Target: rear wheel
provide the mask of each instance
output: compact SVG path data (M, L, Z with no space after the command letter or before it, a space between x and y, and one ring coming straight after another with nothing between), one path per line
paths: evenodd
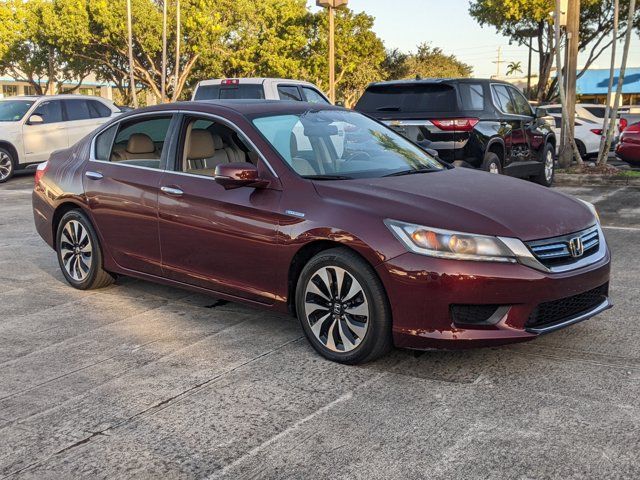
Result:
M109 285L114 281L114 277L103 269L103 256L96 233L87 217L81 211L73 210L66 213L60 221L57 232L56 241L57 254L61 270L67 282L75 288L83 290L101 288Z
M296 296L296 309L298 318L311 345L324 357L337 362L349 364L357 364L373 360L385 354L392 347L391 326L391 313L383 286L372 268L358 255L346 249L337 248L322 252L310 260L303 270L297 283Z
M3 183L7 181L14 175L15 169L15 164L16 160L14 159L12 154L7 150L3 148L0 148L0 183Z
M547 143L542 153L542 168L539 174L535 178L534 176L534 181L539 184L545 186L550 187L553 183L555 172L555 160L554 149L551 144Z
M502 174L502 167L499 156L492 152L487 152L484 157L482 165L482 169L490 173L497 174Z

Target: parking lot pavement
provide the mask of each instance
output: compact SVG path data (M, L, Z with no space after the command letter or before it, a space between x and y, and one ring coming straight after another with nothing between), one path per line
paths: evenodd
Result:
M80 293L64 283L53 253L34 232L30 202L31 176L24 176L0 187L0 478L75 478L79 477L140 478L394 478L640 478L640 392L639 291L640 189L627 188L571 188L564 191L597 203L614 256L611 294L616 306L601 316L525 344L460 352L431 351L420 354L398 350L382 360L355 368L324 361L309 347L296 320L187 292L126 278L103 290Z

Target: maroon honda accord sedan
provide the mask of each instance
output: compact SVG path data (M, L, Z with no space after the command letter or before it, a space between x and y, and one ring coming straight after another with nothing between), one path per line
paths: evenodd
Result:
M593 316L611 306L608 296L610 256L594 207L557 192L524 181L445 165L385 126L361 114L336 107L293 102L221 101L179 103L140 110L119 116L67 150L56 152L37 172L33 200L34 221L41 236L55 250L65 279L77 289L106 287L119 274L177 286L296 315L312 346L328 359L348 364L372 360L395 346L418 349L488 346L528 340Z

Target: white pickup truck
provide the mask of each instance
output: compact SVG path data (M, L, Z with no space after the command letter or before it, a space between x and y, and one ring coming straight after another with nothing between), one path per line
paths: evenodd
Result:
M112 102L99 97L67 94L69 95L11 97L0 101L0 184L11 178L16 170L28 168L35 168L38 164L47 160L53 151L68 148L100 125L121 112Z
M198 83L193 93L192 100L244 99L256 99L302 101L313 103L330 103L326 96L312 83L297 80L274 78L233 78L231 79L216 79L204 80Z

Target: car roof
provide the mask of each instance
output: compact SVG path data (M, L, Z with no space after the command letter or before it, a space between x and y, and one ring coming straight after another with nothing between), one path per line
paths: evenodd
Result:
M224 100L208 100L186 101L160 105L135 110L132 114L147 111L171 111L188 110L196 112L204 112L216 113L223 111L231 111L246 116L258 116L266 114L280 115L293 114L300 114L312 110L316 111L321 110L334 110L347 111L345 108L327 104L321 104L296 101L269 100L259 99L226 99Z
M444 84L457 83L494 83L503 84L511 86L515 86L508 82L494 79L464 78L457 78L453 77L451 78L435 78L413 79L392 80L388 81L376 82L369 84L369 87L373 86L398 85Z
M91 95L71 94L57 94L55 95L28 95L8 97L3 98L3 100L28 100L51 99L91 99L101 101L111 102L111 101L102 97L95 96Z
M205 85L216 85L220 84L224 80L236 80L243 84L262 84L268 82L279 82L295 84L308 85L314 85L311 83L306 81L282 78L262 77L229 77L225 78L208 79L198 82L198 86Z

